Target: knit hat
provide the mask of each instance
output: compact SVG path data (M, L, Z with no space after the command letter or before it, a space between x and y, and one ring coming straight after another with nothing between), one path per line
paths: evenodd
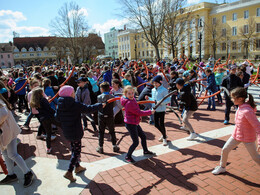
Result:
M152 81L153 82L161 83L162 79L163 78L159 75L158 75L154 77Z
M184 76L185 78L189 76L190 74L188 69L187 72L186 70L183 74L183 78Z
M66 85L62 87L61 87L59 91L59 96L62 97L70 97L73 92L74 92L74 88L71 86Z
M230 70L236 69L236 65L232 65L230 69L232 69Z
M183 86L185 82L184 83L184 79L180 78L178 78L178 80L177 78L175 83L180 85Z

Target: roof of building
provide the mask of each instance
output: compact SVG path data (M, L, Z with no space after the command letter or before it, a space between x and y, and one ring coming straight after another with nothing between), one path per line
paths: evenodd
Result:
M0 52L2 53L6 53L4 52L8 53L13 51L13 46L11 42L7 43L0 43Z
M43 48L48 45L49 41L53 38L55 37L15 37L17 38L13 38L14 47L15 45L20 51L23 47L26 48L27 50L31 47L35 49L38 47Z

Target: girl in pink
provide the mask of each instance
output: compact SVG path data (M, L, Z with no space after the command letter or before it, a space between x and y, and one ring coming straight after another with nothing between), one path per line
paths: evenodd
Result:
M141 111L134 97L135 93L135 89L131 86L127 86L124 88L123 95L125 95L121 97L121 103L125 108L125 115L124 119L125 125L130 134L131 137L133 142L129 149L127 154L125 158L126 161L130 163L134 163L136 161L132 158L132 154L135 149L138 146L139 142L138 136L139 137L141 138L141 143L144 151L144 155L154 155L154 153L148 150L147 146L145 133L143 131L139 124L140 122L140 117L149 115L154 114L154 111L149 110L145 111Z
M232 135L225 144L222 150L220 164L220 166L218 166L211 172L216 175L221 173L226 172L226 168L227 160L229 152L242 142L243 142L246 148L254 161L260 166L260 156L258 153L260 150L260 123L255 115L256 107L254 100L252 95L247 93L246 89L239 87L231 91L231 96L235 105L239 105L235 115L235 127L234 131ZM258 137L258 147L256 150L255 140L256 142L256 133ZM249 101L245 102L246 97L249 96Z

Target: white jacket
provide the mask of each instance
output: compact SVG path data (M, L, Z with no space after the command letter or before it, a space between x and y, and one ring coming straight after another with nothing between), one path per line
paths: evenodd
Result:
M2 151L6 149L7 145L15 138L20 134L21 130L19 126L17 124L12 114L12 113L7 107L3 100L0 99L0 128L2 132L2 134L0 134L0 148Z

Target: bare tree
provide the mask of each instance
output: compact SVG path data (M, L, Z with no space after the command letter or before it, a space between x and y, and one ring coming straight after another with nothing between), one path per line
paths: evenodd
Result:
M206 48L207 47L212 49L214 58L216 59L216 52L218 45L216 44L220 42L218 41L221 40L222 36L222 31L221 27L220 22L215 19L214 19L208 23L209 24L204 23L205 27L205 32L206 30L205 36L207 36L207 39L205 40L208 40L206 44Z
M183 36L185 29L185 27L190 15L188 10L183 9L183 7L186 3L186 0L167 0L165 9L166 11L166 17L164 25L164 40L166 44L166 45L170 46L173 58L175 57L176 53L176 48L179 43L183 41L184 41L185 37Z
M66 41L73 58L74 63L78 63L80 56L80 48L79 46L80 42L80 38L88 28L84 13L80 7L74 2L69 2L71 3L64 3L64 5L59 9L57 17L51 21L50 26L55 36L60 37L67 38L63 40Z
M48 46L51 50L54 47L55 48L56 60L60 62L60 60L66 58L66 48L68 47L66 39L67 38L53 37L48 44Z
M250 57L249 56L250 42L251 41L252 41L255 36L255 31L256 23L255 21L251 16L248 20L246 25L240 27L239 30L239 34L241 38L241 44L240 46L244 48L246 54L246 58Z
M227 57L228 59L230 46L231 42L230 44L231 38L231 27L227 24L226 24L222 26L221 33L221 41L223 41L226 45L226 59Z
M122 15L130 20L130 22L137 25L143 32L145 36L145 39L154 46L156 54L156 56L159 60L160 56L159 49L159 45L162 40L163 32L164 34L164 24L166 16L166 9L165 11L166 0L120 0L120 4L122 5Z

